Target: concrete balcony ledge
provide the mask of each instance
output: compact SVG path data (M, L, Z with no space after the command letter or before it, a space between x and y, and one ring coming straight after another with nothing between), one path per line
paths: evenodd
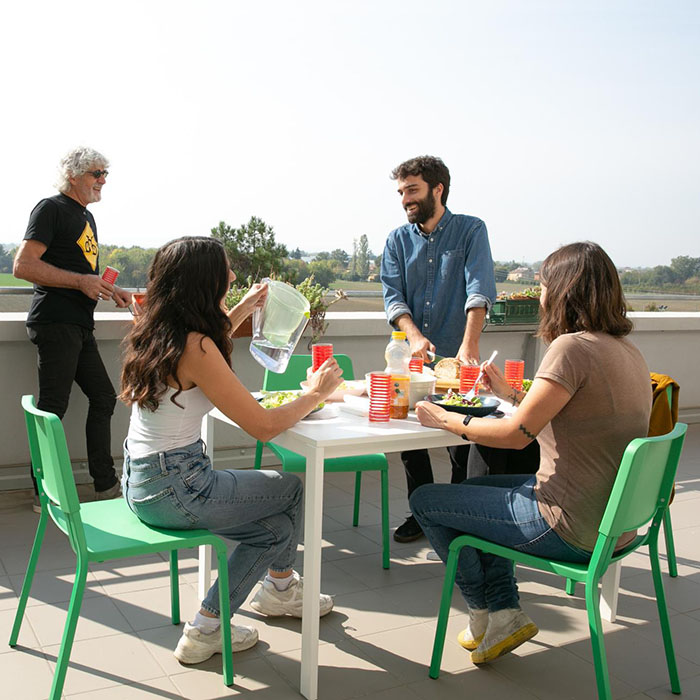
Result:
M350 337L358 335L377 335L386 336L391 332L383 312L328 312L325 317L328 324L327 336ZM700 312L631 312L628 317L633 321L635 328L634 332L700 332ZM112 339L124 336L132 321L132 315L127 312L96 312L96 338ZM0 312L0 342L26 340L25 320L26 312ZM501 333L535 332L536 324L523 324L521 325L486 325L485 333Z
M0 490L29 487L28 467L29 461L24 424L19 402L22 394L37 394L36 353L26 334L24 312L0 312L0 377L3 390L0 396L0 445ZM680 384L680 419L686 422L700 422L700 375L697 371L697 360L700 343L700 312L637 312L629 314L635 326L632 336L653 371L671 375ZM323 340L333 343L336 351L352 356L356 377L384 367L384 350L391 330L382 312L327 312L328 327ZM487 326L481 337L480 348L483 358L498 348L500 358L523 358L526 363L526 376L532 376L546 348L534 336L536 325ZM97 336L101 353L114 385L118 388L121 363L121 343L132 322L132 314L125 312L99 312L95 314ZM69 409L64 419L69 448L79 481L90 480L86 473L84 428L87 402L78 388L74 387ZM217 432L215 460L230 466L252 466L255 441L239 430L221 427ZM246 337L234 341L233 365L239 378L252 392L262 385L263 370L250 355ZM123 441L128 430L129 408L118 402L112 422L112 452L116 459L121 458ZM306 352L310 336L308 329L298 347L297 352Z
M700 331L700 312L631 312L628 317L634 322L634 332L683 331L697 332Z

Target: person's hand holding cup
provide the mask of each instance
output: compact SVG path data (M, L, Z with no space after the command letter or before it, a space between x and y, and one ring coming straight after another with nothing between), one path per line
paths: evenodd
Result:
M306 393L318 392L319 397L319 401L323 401L335 391L342 382L342 370L335 359L331 356L314 372L307 379L308 385Z
M501 399L507 399L512 393L512 389L506 380L503 374L496 364L492 362L485 365L481 381L486 391L489 391Z

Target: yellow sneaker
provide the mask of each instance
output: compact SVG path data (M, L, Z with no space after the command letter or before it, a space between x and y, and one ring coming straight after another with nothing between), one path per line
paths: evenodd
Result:
M489 614L487 609L473 609L469 608L469 623L467 627L459 633L457 640L462 647L470 651L475 650L479 645L483 638L487 628Z
M539 630L532 620L519 608L495 611L489 614L487 629L481 642L471 654L471 661L477 665L491 662L516 648L536 635Z

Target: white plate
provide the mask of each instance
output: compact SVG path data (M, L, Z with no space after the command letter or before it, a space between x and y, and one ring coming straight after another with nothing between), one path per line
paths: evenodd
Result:
M339 402L343 401L346 395L354 395L358 396L365 393L366 385L364 380L348 380L342 384L331 394L327 397L326 401L335 402ZM303 381L299 384L305 392L308 388L308 381Z
M344 398L344 402L340 407L344 410L360 415L368 415L369 411L369 397L363 396L346 395Z
M323 408L309 414L303 420L315 420L332 419L338 417L339 413L338 405L326 403Z

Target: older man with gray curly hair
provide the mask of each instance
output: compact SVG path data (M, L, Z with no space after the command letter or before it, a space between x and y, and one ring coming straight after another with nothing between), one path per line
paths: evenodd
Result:
M94 311L98 300L112 298L119 308L127 307L132 299L127 292L101 279L99 265L99 249L95 219L86 206L101 200L102 188L106 183L108 160L93 148L78 147L66 154L59 162L58 195L41 200L32 211L26 233L15 257L13 271L15 277L34 283L34 293L26 324L29 337L38 350L39 408L56 414L62 419L68 407L71 388L74 380L89 400L86 433L89 471L94 481L97 500L118 497L121 492L111 453L110 423L116 400L114 389L100 356L94 335ZM35 510L40 511L35 497Z

